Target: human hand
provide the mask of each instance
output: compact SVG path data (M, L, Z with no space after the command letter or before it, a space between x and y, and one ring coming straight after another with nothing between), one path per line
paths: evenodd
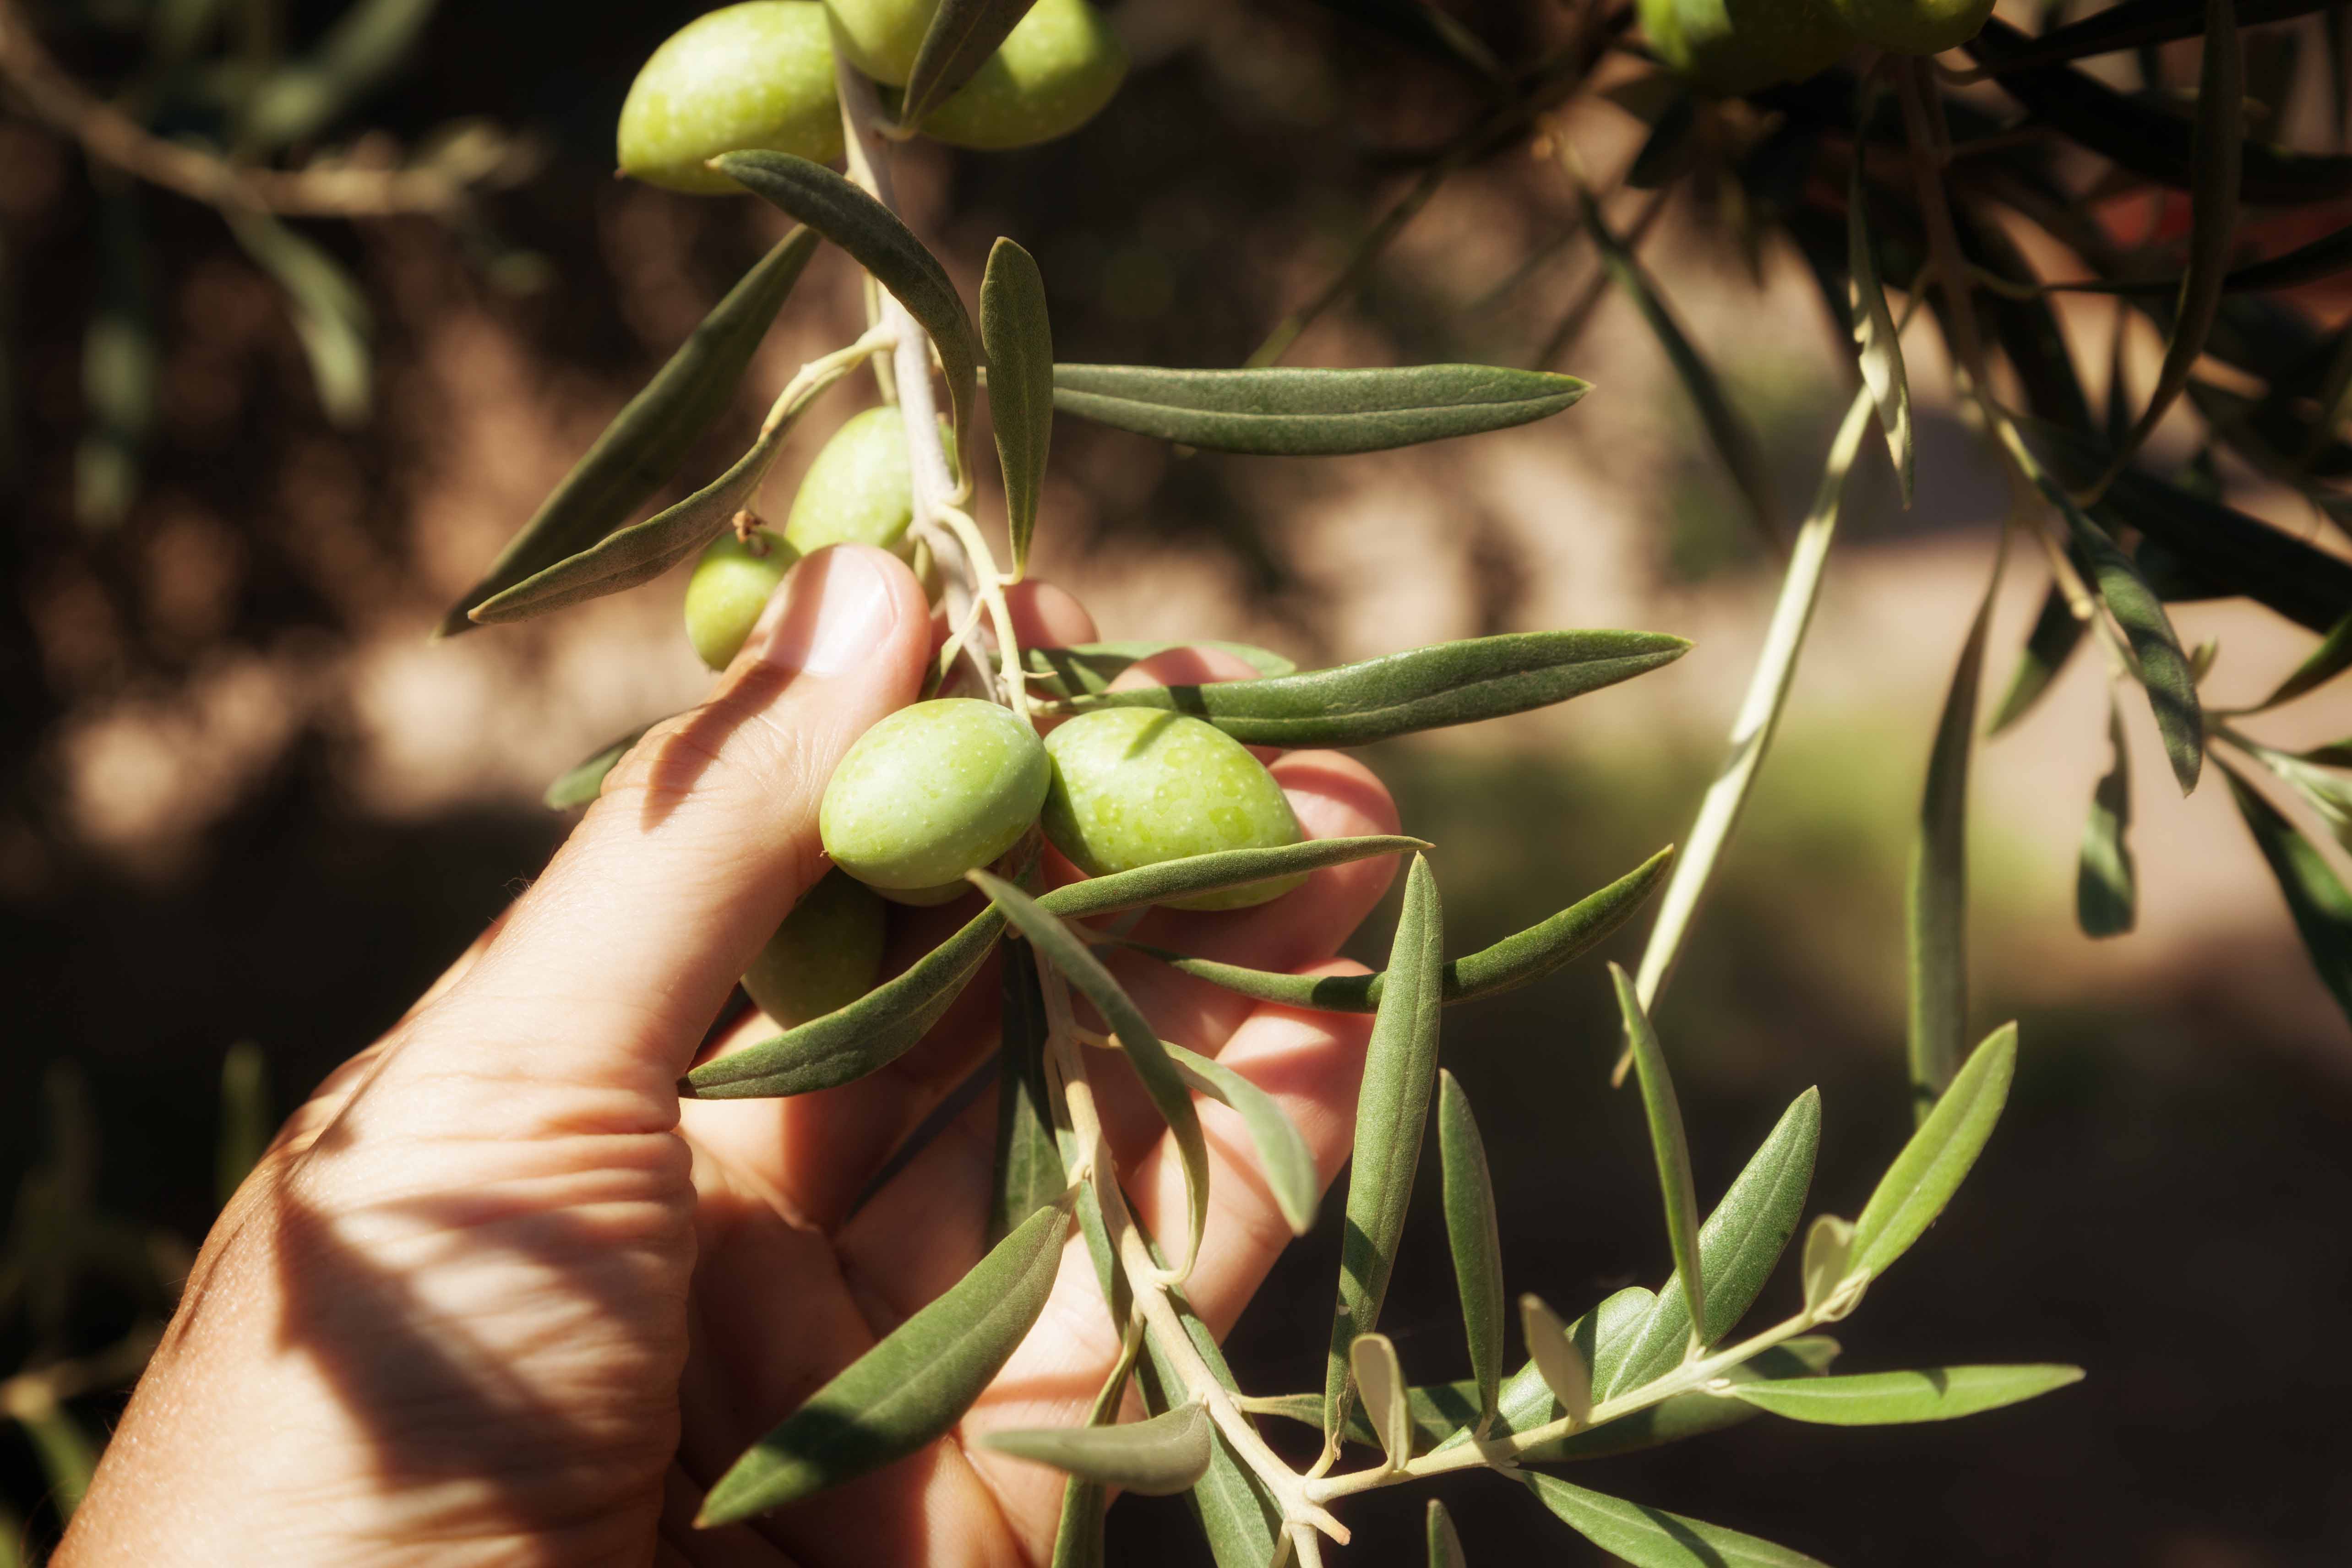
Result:
M796 568L707 705L657 727L630 753L541 879L384 1038L334 1073L294 1116L216 1225L56 1562L65 1567L113 1563L864 1564L1035 1562L1051 1542L1064 1478L973 1445L988 1430L1076 1424L1118 1351L1084 1246L1074 1237L1040 1324L951 1436L898 1465L750 1524L698 1533L689 1526L705 1488L774 1422L981 1258L994 1111L983 1098L860 1207L856 1200L917 1125L993 1047L994 987L982 979L918 1047L867 1079L793 1100L680 1103L675 1087L753 952L824 868L815 807L835 760L872 721L917 697L937 632L911 574L887 553L848 546L814 555ZM1366 1019L1265 1006L1129 959L1113 966L1169 1037L1224 1059L1271 1092L1304 1134L1327 1184L1348 1153ZM1139 937L1265 968L1345 972L1330 956L1382 893L1393 868L1381 858L1327 868L1274 902L1226 914L1150 913ZM1235 1117L1204 1102L1213 1205L1190 1299L1222 1334L1289 1237ZM1139 1086L1123 1072L1101 1079L1106 1125L1139 1215L1162 1235L1181 1229L1181 1171ZM1308 836L1393 832L1393 806L1367 770L1336 753L1292 753L1273 763ZM1044 645L1092 640L1093 624L1067 595L1034 585L1015 595L1021 636ZM1200 679L1237 674L1203 653L1150 660L1129 679ZM902 959L922 951L960 911L909 918ZM773 1032L756 1016L730 1030L719 1051Z

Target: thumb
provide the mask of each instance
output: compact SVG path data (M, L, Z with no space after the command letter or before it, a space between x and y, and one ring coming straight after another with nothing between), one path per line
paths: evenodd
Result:
M816 823L821 795L840 756L871 724L919 695L929 643L929 608L911 572L893 555L866 546L841 546L815 552L793 568L707 704L651 729L606 779L601 796L474 968L415 1017L373 1086L381 1091L461 1078L513 1084L539 1081L631 1095L628 1121L650 1112L664 1126L675 1118L674 1084L735 981L794 903L826 870Z

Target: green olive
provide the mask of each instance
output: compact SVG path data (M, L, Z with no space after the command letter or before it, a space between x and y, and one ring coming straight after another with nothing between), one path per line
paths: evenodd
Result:
M955 145L978 149L1005 149L1029 145L1064 135L1087 121L1108 103L1124 79L1129 60L1115 34L1087 0L1039 0L972 78L928 116L921 128L925 134Z
M1962 45L1980 32L1994 7L1993 0L1829 0L1854 34L1866 42L1893 52L1909 55L1933 55Z
M742 187L704 165L708 159L738 149L772 149L826 163L842 155L843 142L825 11L818 0L751 0L700 16L665 41L647 60L630 89L618 121L618 156L622 172L648 183L695 194L734 194Z
M921 44L941 0L824 0L835 24L835 37L844 56L864 75L892 87L907 84Z
M826 851L846 873L901 902L942 902L962 890L959 881L968 870L987 866L1012 847L1036 818L1053 773L1043 745L1031 728L1005 708L972 699L940 699L913 704L881 720L856 742L833 773L820 805L819 830Z
M824 876L804 894L754 959L741 979L744 989L762 1012L787 1029L848 1005L870 990L879 972L886 933L885 905L872 889L836 870Z
M740 651L773 590L803 553L777 531L756 530L751 544L731 532L724 533L702 552L689 579L683 602L688 637L703 662L714 670L725 668Z
M1216 850L1287 846L1300 841L1300 827L1278 783L1244 746L1202 719L1147 709L1113 708L1084 714L1057 727L1044 743L1053 764L1053 780L1041 819L1047 837L1069 860L1091 875L1102 875ZM1298 885L1301 874L1167 901L1172 908L1223 910L1264 903Z
M912 516L911 472L903 416L898 407L884 405L865 410L841 425L810 465L788 514L783 536L803 555L836 542L866 543L911 556L912 547L905 535ZM952 427L940 420L941 437L954 469Z
M1735 96L1780 82L1804 79L1837 62L1858 42L1830 0L1641 0L1640 14L1643 31L1654 51L1669 66L1711 92Z

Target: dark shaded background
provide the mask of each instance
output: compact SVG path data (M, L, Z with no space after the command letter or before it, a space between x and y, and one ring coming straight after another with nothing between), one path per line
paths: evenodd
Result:
M353 801L335 761L349 739L317 722L168 875L131 875L89 851L59 816L50 743L72 713L140 683L170 683L225 647L338 643L381 628L373 605L423 605L409 542L404 433L433 420L414 363L419 323L460 299L522 331L544 376L633 384L668 346L628 315L610 237L609 130L635 65L697 5L510 0L441 11L410 69L360 114L406 143L457 116L485 115L544 144L540 176L488 204L482 232L457 237L420 219L306 229L349 261L379 305L380 418L355 433L325 423L282 317L250 306L244 266L211 212L165 196L146 204L179 326L145 489L233 521L235 582L208 621L160 612L141 542L169 519L149 500L108 538L78 530L69 501L82 308L92 288L90 184L77 157L25 124L0 121L0 250L14 462L0 545L0 742L6 762L0 901L11 1041L0 1061L0 1180L38 1153L51 1064L79 1068L100 1130L103 1206L193 1239L210 1218L214 1084L230 1042L262 1041L283 1103L383 1028L541 864L564 825L520 805L389 819ZM1587 1468L1577 1479L1851 1563L2146 1563L2178 1568L2341 1563L2352 1542L2347 1372L2335 1345L2349 1291L2352 1082L2318 1051L2249 1048L2216 954L2143 1005L2032 1012L2010 1115L1959 1201L1840 1334L1852 1369L1967 1361L2074 1361L2086 1383L2032 1405L1948 1426L1860 1433L1771 1422ZM1064 357L1181 364L1234 363L1306 290L1391 175L1477 110L1478 89L1297 0L1209 7L1205 45L1150 59L1087 133L1023 153L935 161L941 248L968 260L999 231L1024 237L1043 262ZM1905 1098L1888 1034L1807 949L1843 920L1895 919L1895 869L1880 856L1831 850L1793 866L1738 852L1660 1020L1677 1061L1703 1192L1718 1192L1791 1096L1820 1082L1828 1114L1813 1206L1853 1212L1898 1141ZM1448 1020L1447 1061L1478 1105L1496 1171L1511 1281L1571 1310L1667 1268L1636 1101L1604 1088L1614 1019L1596 962ZM1473 947L1559 906L1681 832L1707 759L1666 764L1662 787L1628 801L1590 770L1394 747L1374 759L1400 790L1409 827L1440 842L1452 947ZM1276 517L1252 508L1214 461L1183 463L1065 425L1056 464L1094 495L1095 544L1216 552L1313 647L1318 615ZM1230 1347L1244 1386L1265 1392L1318 1386L1337 1232L1329 1224L1286 1258ZM1418 1209L1384 1321L1416 1381L1466 1372L1437 1215ZM1444 1486L1474 1562L1588 1561L1593 1553L1507 1484L1481 1476ZM1488 350L1399 279L1383 279L1354 310L1402 358L1475 357ZM369 583L320 563L291 473L327 463L352 491ZM760 243L743 206L677 201L688 271L714 295ZM1113 1512L1113 1561L1199 1563L1180 1502L1130 1500ZM1418 1563L1421 1490L1403 1488L1355 1502L1353 1563ZM1561 36L1560 11L1502 1L1458 8L1507 58ZM121 46L81 13L49 7L43 30L69 65L103 79ZM78 1303L72 1350L104 1343L138 1304L100 1285ZM0 1427L0 1494L30 1508L40 1486L19 1436ZM546 258L533 289L501 287L495 257L519 250ZM84 616L89 646L68 659L40 616ZM1488 574L1486 618L1511 625L1511 568ZM2004 1016L2000 976L1990 975L1982 1016ZM336 8L295 5L297 36Z

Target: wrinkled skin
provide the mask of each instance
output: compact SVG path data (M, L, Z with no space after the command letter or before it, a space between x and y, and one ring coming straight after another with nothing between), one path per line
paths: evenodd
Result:
M65 1568L246 1564L624 1564L746 1568L1037 1563L1046 1554L1060 1501L1059 1476L975 1447L986 1431L1078 1422L1118 1351L1082 1242L1074 1234L1040 1328L954 1432L911 1458L789 1510L719 1531L688 1527L704 1489L776 1419L981 1257L994 1106L976 1103L862 1209L851 1205L913 1127L992 1049L996 982L985 973L927 1039L887 1070L841 1089L786 1101L678 1102L674 1086L753 952L824 868L814 826L818 786L856 734L915 696L938 629L905 566L879 552L839 550L803 562L708 703L649 733L530 889L383 1038L331 1077L292 1119L218 1222L56 1561ZM1327 1182L1346 1157L1367 1020L1267 1007L1120 957L1124 980L1167 1036L1219 1057L1270 1091L1302 1131ZM1384 858L1328 869L1275 903L1235 914L1152 913L1139 937L1236 962L1320 973L1393 872ZM1289 1237L1234 1117L1202 1104L1213 1162L1211 1220L1191 1296L1213 1329L1228 1328ZM1163 1235L1182 1227L1181 1167L1134 1080L1100 1068L1108 1131L1140 1212ZM1394 812L1376 780L1346 756L1297 752L1274 767L1311 837L1393 831ZM1033 584L1016 592L1025 634L1043 645L1092 640L1095 626L1067 597ZM903 963L967 910L947 910L893 957ZM773 1031L754 1016L709 1047L722 1052ZM1179 656L1137 678L1199 679Z

